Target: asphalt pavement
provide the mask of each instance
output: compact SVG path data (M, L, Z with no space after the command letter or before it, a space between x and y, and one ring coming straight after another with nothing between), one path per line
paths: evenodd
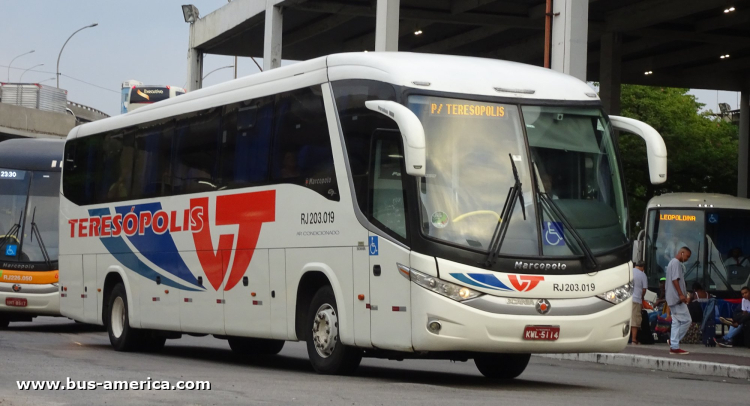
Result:
M232 353L226 341L205 337L189 337L168 341L164 350L158 353L119 353L111 349L106 333L100 328L78 324L63 318L38 318L32 323L12 323L8 330L0 331L0 406L25 405L105 404L110 405L172 404L329 405L467 405L480 404L503 405L681 405L750 405L750 380L698 376L634 368L534 357L526 371L518 379L507 382L492 382L481 376L472 362L421 360L396 361L365 359L354 377L316 375L309 364L304 343L288 343L278 356L259 359L243 359ZM32 380L61 381L65 385L69 379L76 382L85 381L169 381L172 386L180 381L210 381L211 390L202 391L124 390L18 390L18 381Z

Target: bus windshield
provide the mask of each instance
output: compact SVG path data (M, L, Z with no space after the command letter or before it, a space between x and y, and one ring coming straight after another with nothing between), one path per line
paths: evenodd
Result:
M0 172L13 174L13 176L0 176L0 260L6 262L39 262L56 261L58 256L58 220L60 172L52 172L10 170L2 169Z
M585 107L546 107L480 102L420 95L409 97L408 104L423 123L426 140L426 176L420 180L420 195L421 225L425 235L456 245L487 251L498 221L509 221L507 233L500 250L502 254L537 256L581 256L588 249L595 254L606 252L623 246L627 241L625 230L626 208L617 158L608 123L598 108ZM512 169L513 163L518 169L523 204L519 201L508 219L501 219L500 215L515 181ZM535 201L535 191L546 194L547 205ZM527 136L530 154L526 148Z

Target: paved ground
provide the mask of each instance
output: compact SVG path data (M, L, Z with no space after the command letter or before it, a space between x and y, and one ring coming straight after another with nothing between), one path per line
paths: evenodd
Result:
M703 345L681 345L681 348L690 352L690 354L685 356L680 356L680 359L738 365L745 366L750 366L750 348L742 347L726 348L718 347L706 347ZM669 355L669 347L665 344L655 344L653 345L642 345L634 346L630 345L625 349L624 353L659 357L675 357ZM750 399L747 403L750 404Z
M682 405L691 404L750 405L750 381L708 378L579 362L561 361L533 357L530 366L519 379L506 383L492 383L482 378L472 363L453 363L446 361L403 361L365 360L355 377L336 377L315 375L308 363L304 346L300 343L289 343L279 356L261 360L240 360L230 351L226 342L207 337L170 340L162 354L129 354L112 351L105 332L62 319L45 318L31 323L14 323L9 330L0 332L0 405L119 404L216 404L383 405L417 404L424 405L457 405L480 404L505 405L635 405L639 404ZM174 383L181 380L209 380L212 385L212 391L49 391L19 391L16 380L65 380L69 377L74 380L168 380Z

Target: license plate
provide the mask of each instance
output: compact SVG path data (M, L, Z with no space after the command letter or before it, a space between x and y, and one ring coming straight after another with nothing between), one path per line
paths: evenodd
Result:
M27 305L27 299L23 298L6 298L6 306L21 307L26 307Z
M560 330L560 326L526 326L524 332L524 340L534 340L551 341L555 341L559 338Z

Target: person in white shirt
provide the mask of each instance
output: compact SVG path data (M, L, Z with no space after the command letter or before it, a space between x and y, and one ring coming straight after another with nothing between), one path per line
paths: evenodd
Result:
M734 247L736 248L731 249L729 253L728 257L724 262L725 267L728 266L735 266L748 267L748 259L743 256L743 251L738 247Z
M639 261L634 265L633 272L633 286L634 284L632 299L631 330L631 337L632 343L636 345L640 344L637 338L638 331L641 327L642 321L642 304L643 298L647 289L648 282L644 270L645 262Z

